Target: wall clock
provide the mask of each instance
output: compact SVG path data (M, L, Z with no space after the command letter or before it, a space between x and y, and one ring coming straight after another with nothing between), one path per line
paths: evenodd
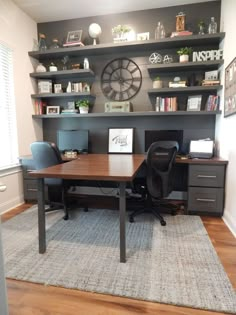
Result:
M141 87L142 81L142 75L140 70L138 66L135 62L130 59L126 58L119 58L113 60L107 64L103 70L101 77L101 88L104 94L108 99L117 101L121 101L128 100L135 96L139 91Z

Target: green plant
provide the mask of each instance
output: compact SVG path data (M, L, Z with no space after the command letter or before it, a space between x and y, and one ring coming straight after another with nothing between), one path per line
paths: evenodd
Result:
M192 48L190 47L182 47L184 48L180 48L177 52L178 55L191 55L192 51Z
M153 81L160 81L161 80L159 76L158 76L154 78Z
M112 34L126 33L130 31L131 29L129 26L125 25L118 25L112 28Z
M198 22L198 26L199 28L202 27L204 28L205 26L205 22L202 20L201 20Z
M88 108L90 104L89 100L86 99L82 99L75 102L76 107L84 107Z

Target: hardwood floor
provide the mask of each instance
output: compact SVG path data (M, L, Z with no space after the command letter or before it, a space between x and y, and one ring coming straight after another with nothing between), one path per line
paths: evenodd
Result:
M89 315L124 315L139 314L184 315L209 315L224 314L213 312L156 303L141 301L125 298L67 289L36 284L13 280L8 279L7 281L9 308L9 315ZM225 224L222 219L210 217L202 217L203 222L222 263L235 289L236 289L236 240ZM19 207L6 214L2 215L2 221L5 221L28 208L32 205L28 204Z

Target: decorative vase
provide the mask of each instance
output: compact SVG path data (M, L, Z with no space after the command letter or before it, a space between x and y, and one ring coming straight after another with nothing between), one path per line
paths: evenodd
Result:
M81 106L80 108L79 106L80 114L88 114L88 108L83 106Z
M187 62L189 61L189 55L180 55L179 59L180 63Z
M160 80L155 80L157 81L153 81L153 88L157 88L158 90L158 88L162 88L163 84L164 83Z
M42 72L46 72L46 67L41 63L39 63L36 68L36 72L38 73Z

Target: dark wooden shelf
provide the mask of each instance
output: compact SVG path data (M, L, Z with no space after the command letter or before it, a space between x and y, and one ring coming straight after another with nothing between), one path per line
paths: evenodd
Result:
M216 115L221 114L221 111L184 111L166 112L162 112L148 111L146 112L138 112L120 113L116 112L112 113L99 113L77 114L67 114L51 115L53 114L47 115L33 115L31 116L35 119L53 119L76 118L96 118L103 117L101 118L118 117L129 117L158 116L205 116Z
M156 49L166 49L177 48L185 46L189 46L194 47L198 46L202 47L212 45L218 45L225 36L225 33L219 33L215 34L197 35L183 36L179 36L171 38L166 38L158 40L134 41L130 41L119 43L110 43L94 45L82 46L71 47L54 49L49 49L44 52L36 51L31 51L27 54L32 57L39 60L51 59L60 58L66 55L71 56L92 56L107 54L112 54L114 53L118 54L128 52L133 52L149 50Z
M30 73L30 75L32 78L41 79L52 79L75 78L86 78L88 77L92 78L96 76L95 75L93 71L89 69L90 70L82 69L78 69L74 70L66 70L51 72L42 72L36 73L38 72Z
M70 93L47 93L37 94L33 94L30 96L34 99L58 98L65 98L82 97L90 97L94 98L96 97L88 92L72 92Z
M217 85L213 86L197 86L187 87L171 88L149 89L148 92L149 95L164 95L183 94L204 93L216 92L222 88L222 85Z
M183 63L179 63L159 64L155 64L147 66L149 73L166 72L174 71L183 72L189 70L193 71L196 70L203 70L201 71L209 70L213 70L219 68L224 62L224 60L214 60L212 61L190 62Z

